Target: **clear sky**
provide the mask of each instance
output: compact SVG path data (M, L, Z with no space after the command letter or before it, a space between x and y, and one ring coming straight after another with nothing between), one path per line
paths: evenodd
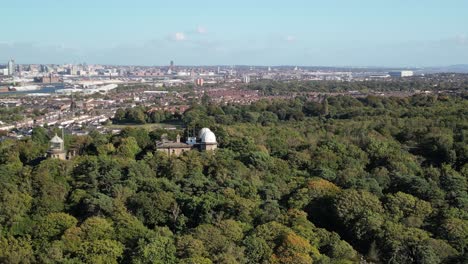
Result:
M86 63L153 65L167 65L171 59L180 65L213 65L217 64L358 66L438 66L456 64L468 64L468 0L320 0L273 0L269 1L259 0L197 0L162 1L153 0L1 0L0 5L0 63L14 57L18 63Z

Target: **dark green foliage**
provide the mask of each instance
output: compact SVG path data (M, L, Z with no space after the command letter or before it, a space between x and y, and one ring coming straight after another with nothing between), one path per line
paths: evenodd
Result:
M301 96L291 100L263 100L247 105L216 105L206 96L201 105L194 105L181 118L188 129L172 131L159 130L125 129L118 135L102 135L93 131L88 137L70 137L66 142L82 154L70 160L62 161L41 158L48 145L48 133L42 129L35 129L31 138L19 141L5 140L0 143L0 263L293 263L359 263L361 258L374 263L463 263L468 251L468 167L467 163L468 124L466 118L467 100L460 96L416 96L409 98L388 98L373 96L358 99L345 96L335 96L314 103ZM216 133L220 148L213 152L188 151L177 158L155 151L155 142L166 132L172 140L178 134L186 136L207 125ZM114 122L163 122L177 117L171 114L138 108L118 110ZM281 88L302 89L326 89L323 83L308 84L297 88L291 83ZM266 93L280 93L280 86L263 83L260 90ZM357 88L348 83L329 83L335 91Z
M133 108L122 109L122 108L117 109L116 113L112 121L117 124L135 124L156 123L160 123L162 122L178 120L180 117L180 113L173 113L165 111L159 110L155 110L142 107L137 107Z

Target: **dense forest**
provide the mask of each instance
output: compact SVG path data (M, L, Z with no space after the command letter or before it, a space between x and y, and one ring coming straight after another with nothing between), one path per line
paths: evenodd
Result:
M392 78L380 80L352 81L306 81L292 80L288 82L283 82L271 80L263 80L252 83L246 86L247 89L260 91L265 95L287 95L292 93L315 92L329 93L330 92L347 92L352 91L367 92L372 91L377 92L402 91L406 92L421 91L457 91L464 90L468 85L468 75L464 74L454 74L446 73L444 74L435 74L424 76L417 76L409 78L399 79Z
M300 98L293 100L259 101L250 105L216 105L208 100L193 106L178 118L188 129L177 131L148 131L137 128L127 128L117 135L104 135L93 131L87 136L66 136L66 146L80 154L66 161L43 158L53 132L37 127L30 138L21 141L5 140L0 143L0 263L150 263L221 264L248 263L307 264L382 263L464 263L468 256L468 99L462 96L418 96L407 98L366 97L358 99L342 96L325 98L320 104ZM171 137L202 127L210 127L218 137L219 149L213 152L189 151L178 157L155 152L155 142L166 132ZM120 118L129 120L133 112L121 110Z
M116 113L113 119L113 123L118 124L134 124L157 123L175 121L179 121L182 116L178 113L174 114L170 112L161 110L151 111L151 109L146 107L137 106L137 107L123 109L123 108L116 109Z

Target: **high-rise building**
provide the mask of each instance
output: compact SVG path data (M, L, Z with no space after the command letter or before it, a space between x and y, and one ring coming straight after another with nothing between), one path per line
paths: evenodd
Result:
M174 66L174 61L171 60L170 63L170 69L173 70Z
M248 83L246 84L250 83L250 76L248 75L244 75L242 79L243 83Z
M195 80L196 85L199 86L203 86L204 82L204 79L200 78L199 78Z
M40 65L40 72L43 73L48 73L49 71L49 67L46 65Z
M15 72L15 62L12 58L8 63L8 74L11 76L13 76Z

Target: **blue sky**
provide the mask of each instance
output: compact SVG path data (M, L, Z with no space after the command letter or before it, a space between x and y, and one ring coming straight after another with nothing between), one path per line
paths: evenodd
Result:
M252 0L219 1L203 0L196 1L122 0L85 0L75 1L53 0L4 0L0 5L0 14L2 25L0 32L0 63L14 57L18 63L91 63L147 65L166 65L171 59L180 65L213 65L218 64L358 66L437 66L468 63L468 0L381 1L377 0L330 0L326 1L304 0L275 1Z

